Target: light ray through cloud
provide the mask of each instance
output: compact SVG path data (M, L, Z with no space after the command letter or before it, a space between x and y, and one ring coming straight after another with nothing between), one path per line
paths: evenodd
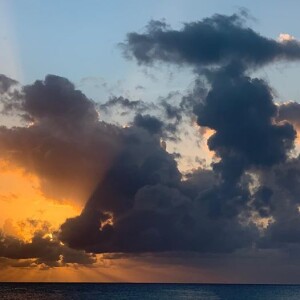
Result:
M15 31L14 20L12 2L8 0L1 0L0 3L0 50L0 65L1 73L5 74L10 77L20 82L23 82L23 77L22 68L18 45L17 36Z

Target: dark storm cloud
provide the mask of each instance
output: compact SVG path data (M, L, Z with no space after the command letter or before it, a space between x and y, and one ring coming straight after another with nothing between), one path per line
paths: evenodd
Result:
M132 253L170 251L228 252L243 247L247 247L258 233L253 225L245 226L241 225L235 215L228 217L223 214L218 219L209 217L211 208L205 196L209 192L213 192L215 183L212 171L200 171L189 176L188 180L181 182L181 177L173 157L162 148L157 137L142 129L131 127L127 132L123 149L104 179L86 205L80 216L69 219L61 226L60 239L71 247L93 252L127 252Z
M231 16L215 15L202 21L185 24L182 30L173 30L163 22L150 22L144 34L129 33L124 47L126 54L136 59L139 63L150 64L160 61L182 65L194 66L200 84L204 76L208 88L195 82L195 89L190 95L183 97L184 103L195 113L199 126L212 128L216 132L208 139L208 146L220 160L213 164L214 174L222 177L215 177L213 187L205 189L197 198L210 218L217 219L226 217L234 220L238 216L249 216L248 213L256 213L261 217L273 217L272 224L267 228L258 244L277 248L279 244L276 240L282 241L281 245L287 243L298 243L297 234L299 219L298 205L299 193L297 189L298 171L298 163L290 162L289 155L294 146L296 132L291 124L298 127L298 104L292 103L275 106L271 88L263 80L249 77L249 70L280 60L298 60L300 52L299 42L294 40L279 42L262 36L246 26L244 16L236 15ZM252 172L257 178L254 189L250 190L251 181L245 172ZM175 116L179 110L165 105L167 117ZM290 190L284 186L289 186Z
M141 34L129 33L126 48L127 53L131 54L141 63L152 63L161 61L193 65L198 74L205 77L206 87L201 77L196 78L194 90L177 105L167 100L160 101L167 120L181 121L182 114L196 114L198 125L212 129L216 132L208 139L208 146L220 160L213 164L213 171L200 171L192 173L183 181L179 180L180 176L174 162L163 149L153 147L159 144L158 137L150 136L145 144L145 131L143 140L139 135L143 131L135 131L134 126L142 127L150 133L157 133L161 127L157 119L149 116L137 116L132 129L134 133L127 136L129 142L124 144L121 154L121 160L117 159L94 194L89 200L81 215L75 218L67 220L61 227L61 239L72 247L97 252L151 252L172 251L229 252L255 244L262 245L257 228L250 216L255 212L261 217L275 217L278 209L273 201L273 188L266 186L255 186L254 191L250 191L251 177L245 173L262 171L271 173L273 167L286 162L293 147L296 133L292 125L286 122L275 123L279 111L273 100L271 88L263 80L250 78L246 73L247 69L279 59L299 59L300 46L296 41L281 43L263 37L246 27L242 18L238 15L228 16L216 15L203 21L188 24L180 31L172 30L162 22L153 22L149 24L147 33ZM171 177L176 180L166 181L166 168L169 174L179 174ZM151 160L146 154L151 148ZM143 167L146 162L149 168ZM143 162L138 164L140 158Z
M137 114L134 119L134 124L138 127L144 128L145 129L149 132L153 134L160 133L162 129L164 123L157 118L149 115L145 115Z
M294 40L281 42L266 38L257 33L245 25L244 16L234 14L230 16L220 15L217 14L209 18L206 18L201 21L196 22L186 23L181 30L172 30L166 23L159 21L152 21L148 24L146 33L128 33L126 42L123 46L125 50L126 55L135 57L139 63L151 64L156 61L161 61L179 64L188 64L194 66L223 65L233 60L237 60L246 65L256 66L260 66L278 59L284 59L291 60L300 58L300 46L298 42Z
M272 249L277 248L299 257L299 245L300 241L299 237L300 219L299 214L300 192L300 157L296 157L289 160L288 162L277 165L271 171L264 170L259 174L261 183L268 192L263 196L265 199L263 205L268 212L268 216L272 216L271 224L268 227L264 232L262 238L259 242L259 246Z
M255 166L270 166L285 160L289 151L293 148L293 142L295 138L295 132L291 124L274 124L273 120L277 115L277 109L273 101L271 90L264 80L250 78L245 73L248 68L261 66L276 60L292 60L300 58L300 45L296 40L280 42L263 37L245 25L244 15L235 14L231 16L217 15L198 22L186 23L182 30L172 30L164 22L150 22L145 34L129 33L124 49L141 63L152 63L158 61L192 65L198 73L205 76L210 88L206 96L203 90L193 92L190 98L200 98L199 102L192 102L199 126L210 127L217 132L208 140L208 145L222 160L213 167L221 172L223 179L237 181L247 168Z
M38 122L47 119L53 119L57 122L62 122L68 126L70 122L73 125L83 122L89 123L93 123L97 121L97 113L95 110L94 104L80 91L75 89L74 85L68 80L62 77L52 75L48 75L44 81L37 81L32 85L24 86L23 91L25 96L23 101L21 104L21 109L27 113L33 120Z
M5 106L5 113L14 112L19 114L28 123L27 127L0 128L1 152L0 157L35 174L40 178L43 192L48 196L58 199L68 198L83 202L88 196L99 181L118 150L118 144L120 129L115 126L99 121L95 104L81 92L75 88L71 82L64 78L48 74L44 81L37 81L33 84L23 87L17 98L13 96Z
M239 178L243 174L244 170L252 166L256 167L271 166L286 160L288 153L293 147L296 133L291 124L287 123L281 124L277 124L273 121L277 115L277 107L274 103L269 86L262 80L254 78L253 79L240 73L239 67L233 64L220 70L211 77L211 88L203 102L194 106L194 111L197 116L197 121L200 126L208 127L216 131L209 139L208 142L209 149L214 151L221 158L220 162L215 164L215 168L221 171L224 179L229 180L234 180Z
M31 267L39 265L43 265L49 267L56 267L65 266L69 264L73 264L90 265L96 263L96 255L88 254L82 251L78 251L61 244L55 235L53 238L43 236L43 232L36 232L31 241L29 242L25 242L15 237L6 235L2 233L0 235L0 257L5 258L10 261L5 263L12 266L25 267ZM26 260L21 264L17 264L18 260Z

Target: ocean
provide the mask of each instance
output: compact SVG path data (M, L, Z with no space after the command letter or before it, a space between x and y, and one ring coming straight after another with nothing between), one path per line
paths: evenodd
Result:
M117 283L0 283L0 300L42 300L46 299L55 300L100 300L105 299L109 300L130 299L146 300L150 299L175 300L195 299L216 300L233 300L268 299L275 300L279 299L300 300L300 285L233 285L211 284L139 284Z

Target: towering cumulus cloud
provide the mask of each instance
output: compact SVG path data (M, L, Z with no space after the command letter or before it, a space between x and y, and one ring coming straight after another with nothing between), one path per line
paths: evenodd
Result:
M263 66L280 60L291 61L300 59L300 43L294 39L278 41L263 37L246 26L244 17L235 14L231 16L218 15L196 22L185 24L181 30L173 30L164 22L152 21L148 25L145 33L129 33L123 46L126 56L134 59L140 64L151 65L162 62L192 68L196 76L194 91L183 97L179 108L168 102L160 102L167 119L173 120L173 135L182 119L181 112L196 120L198 126L211 129L212 134L208 139L208 146L216 158L209 168L200 168L184 175L179 170L174 156L166 151L165 137L171 130L166 121L148 110L152 106L140 101L132 102L122 97L109 100L106 104L98 106L64 78L50 75L43 80L19 89L13 88L17 83L4 77L0 77L2 101L5 113L17 113L28 126L0 129L0 157L13 163L39 176L43 193L59 199L88 199L80 215L68 219L62 224L55 241L43 240L37 235L30 245L19 243L14 257L3 250L2 244L14 245L15 241L2 239L0 254L8 258L20 257L19 252L34 250L43 242L68 257L70 249L79 251L81 259L89 263L93 262L94 256L81 257L83 251L90 253L114 253L177 252L194 251L203 254L217 253L223 255L244 250L249 251L267 249L282 251L299 247L300 237L299 195L300 159L291 155L299 122L299 105L295 103L275 105L271 88L264 80L251 77L251 72ZM126 127L109 124L99 120L97 107L103 110L112 109L117 105L132 110L136 114ZM34 252L38 256L43 256L43 252Z
M199 125L213 129L215 133L208 139L208 147L221 159L213 165L213 170L200 170L190 175L183 181L174 161L159 145L161 123L150 117L137 115L134 125L128 131L124 138L122 151L91 198L80 216L68 220L62 227L61 238L72 247L95 252L124 252L173 251L186 250L204 252L228 252L247 247L261 239L254 219L256 214L264 217L274 215L277 208L273 203L272 188L262 185L258 174L266 172L279 164L285 164L294 145L296 132L291 124L287 122L276 123L278 109L273 101L271 88L263 80L249 77L248 73L253 69L278 60L295 60L300 58L300 44L294 40L279 42L265 38L245 26L242 17L238 15L226 16L217 15L199 22L185 24L182 30L173 30L163 22L151 21L147 27L147 33L129 33L126 42L123 46L127 56L133 57L141 64L152 64L158 61L192 66L197 76L206 78L208 89L206 96L196 94L204 91L196 87L193 94L187 97L200 100L191 102ZM255 174L258 181L253 189L252 178Z

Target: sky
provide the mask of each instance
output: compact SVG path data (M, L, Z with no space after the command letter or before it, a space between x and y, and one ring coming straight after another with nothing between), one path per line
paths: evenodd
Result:
M77 1L0 0L0 83L0 281L184 282L249 283L299 283L300 268L300 162L298 133L300 129L300 88L298 82L300 67L300 33L298 15L299 1L178 1Z

